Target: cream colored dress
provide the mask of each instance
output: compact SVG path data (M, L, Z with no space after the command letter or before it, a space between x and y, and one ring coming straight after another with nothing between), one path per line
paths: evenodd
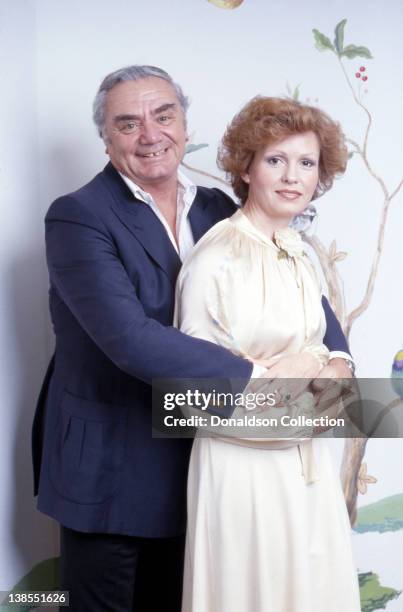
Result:
M357 574L352 557L349 522L338 478L333 469L325 440L289 440L282 444L272 440L238 439L223 437L196 437L191 454L188 484L188 528L186 541L183 612L360 612ZM222 345L237 354L254 358L277 358L285 354L310 350L325 364L329 353L322 342L325 328L319 285L311 263L305 254L299 234L288 228L275 233L276 245L255 227L240 210L234 216L217 224L201 239L185 262L178 279L176 317L177 324L184 332Z

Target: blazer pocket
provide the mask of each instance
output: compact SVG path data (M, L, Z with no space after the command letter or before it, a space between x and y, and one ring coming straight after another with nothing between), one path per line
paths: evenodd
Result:
M53 485L60 495L76 503L87 504L95 504L103 502L112 496L118 484L118 475L122 466L125 453L127 412L127 407L118 406L87 400L73 395L65 391L60 405L59 418L50 466L50 475Z

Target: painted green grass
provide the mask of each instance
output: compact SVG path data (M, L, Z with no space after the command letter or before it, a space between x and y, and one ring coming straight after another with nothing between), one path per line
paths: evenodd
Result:
M377 532L381 533L399 530L403 528L403 494L398 494L383 499L358 509L357 516L357 521L353 529L358 533L373 532Z
M59 558L51 558L37 564L10 590L8 594L24 591L37 591L58 590L59 586ZM35 608L31 604L21 606L15 605L10 606L6 605L7 596L0 604L0 611L19 612L26 612Z
M378 575L371 572L359 574L360 595L361 601L361 608L362 612L373 612L377 610L385 609L388 602L399 597L401 592L389 587L385 587L380 585L379 579Z

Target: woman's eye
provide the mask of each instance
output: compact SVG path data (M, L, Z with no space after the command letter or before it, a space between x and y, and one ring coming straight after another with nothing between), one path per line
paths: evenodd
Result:
M272 157L267 159L268 164L272 166L277 166L280 162L281 161L280 158L276 157Z
M305 167L310 168L316 165L314 161L313 160L305 159L303 160L302 161L302 165Z

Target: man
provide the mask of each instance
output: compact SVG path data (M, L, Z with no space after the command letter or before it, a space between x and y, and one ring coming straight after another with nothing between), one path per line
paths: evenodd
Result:
M50 306L56 338L56 352L45 380L38 405L33 434L36 485L39 489L38 508L61 523L62 588L69 590L71 611L128 610L154 610L162 597L166 610L180 610L186 479L190 441L172 439L151 439L151 379L156 378L228 377L250 379L253 365L213 344L183 335L172 326L175 281L184 255L213 224L235 212L234 203L221 191L195 187L178 169L185 151L187 99L165 71L150 66L132 66L105 77L94 103L94 118L111 163L85 187L54 202L46 217L47 256L50 279ZM326 342L330 349L348 350L336 319L325 301L328 329ZM344 360L334 359L327 371L327 376L349 376Z

